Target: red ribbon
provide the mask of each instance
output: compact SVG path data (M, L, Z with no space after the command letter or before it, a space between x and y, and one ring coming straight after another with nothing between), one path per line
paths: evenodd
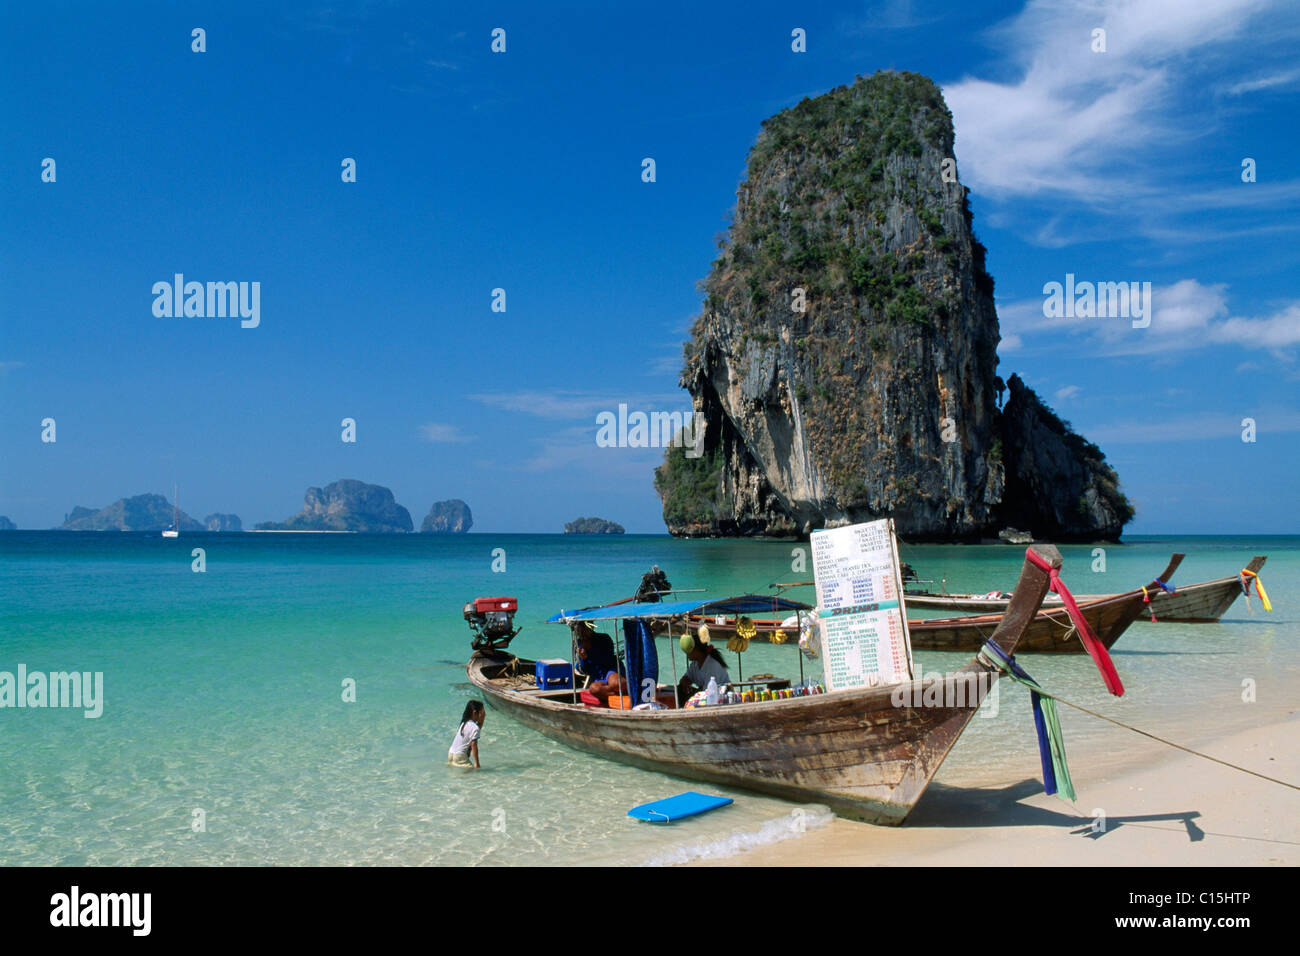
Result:
M1049 589L1060 596L1081 640L1102 676L1108 691L1115 696L1122 696L1124 692L1123 686L1105 647L1094 635L1071 593L1059 577L1059 571L1030 548L1025 551L1027 559L1037 567L1048 574L1050 582Z

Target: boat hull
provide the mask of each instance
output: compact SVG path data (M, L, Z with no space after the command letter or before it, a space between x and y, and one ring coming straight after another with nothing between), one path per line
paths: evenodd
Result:
M631 712L586 707L497 687L491 676L509 661L477 653L468 666L469 679L485 694L487 702L526 726L577 749L639 767L696 780L755 791L797 801L825 803L842 814L877 823L902 824L998 675L978 665L939 680L769 702L675 711ZM961 706L920 706L926 699L950 701Z
M972 651L978 649L1001 620L1001 615L982 616L908 621L908 629L913 649L948 651ZM1079 608L1094 635L1105 647L1110 648L1139 616L1145 606L1141 591L1080 603ZM1039 612L1030 623L1016 653L1086 653L1065 607Z
M1210 623L1219 621L1238 598L1243 594L1240 576L1233 576L1178 588L1175 594L1161 593L1152 596L1152 609L1157 621L1192 623ZM1257 573L1266 561L1266 556L1255 556L1249 563L1246 569Z
M1157 622L1210 623L1219 621L1242 593L1240 577L1235 576L1179 587L1173 595L1156 587L1148 587L1150 610ZM904 596L908 608L982 612L988 614L1000 613L1006 609L1010 599L992 599L969 595L944 595L925 592L909 592ZM1076 595L1079 603L1092 603L1119 595ZM1257 573L1266 561L1266 556L1255 556L1246 569ZM1062 605L1059 597L1050 594L1044 601L1045 607Z

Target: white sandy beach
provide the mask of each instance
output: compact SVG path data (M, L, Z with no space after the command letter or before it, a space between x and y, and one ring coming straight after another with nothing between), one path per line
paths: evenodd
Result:
M1043 793L1041 779L1020 777L1000 787L959 788L941 772L904 827L882 827L839 819L806 835L700 865L771 866L794 865L878 866L882 865L1259 866L1300 864L1300 792L1174 749L1116 728L1126 748L1119 759L1089 753L1071 757L1071 771L1078 797L1076 805ZM1219 737L1178 741L1218 758L1291 783L1300 782L1300 712L1291 709L1278 723ZM1093 830L1093 810L1105 812L1105 831Z

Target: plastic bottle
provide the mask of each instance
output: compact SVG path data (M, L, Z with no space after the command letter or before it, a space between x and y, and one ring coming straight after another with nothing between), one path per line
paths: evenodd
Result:
M718 704L718 686L715 678L711 677L706 690L706 701L709 706Z

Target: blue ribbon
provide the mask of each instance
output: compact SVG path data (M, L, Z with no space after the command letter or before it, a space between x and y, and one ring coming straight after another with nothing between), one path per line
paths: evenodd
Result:
M1042 711L1040 695L1031 688L1031 703L1040 752L1040 758L1046 795L1055 795L1058 790L1045 719ZM1018 664L1013 656L1006 655L990 638L983 647L990 651L1000 660L1019 678L1034 686L1039 686Z

